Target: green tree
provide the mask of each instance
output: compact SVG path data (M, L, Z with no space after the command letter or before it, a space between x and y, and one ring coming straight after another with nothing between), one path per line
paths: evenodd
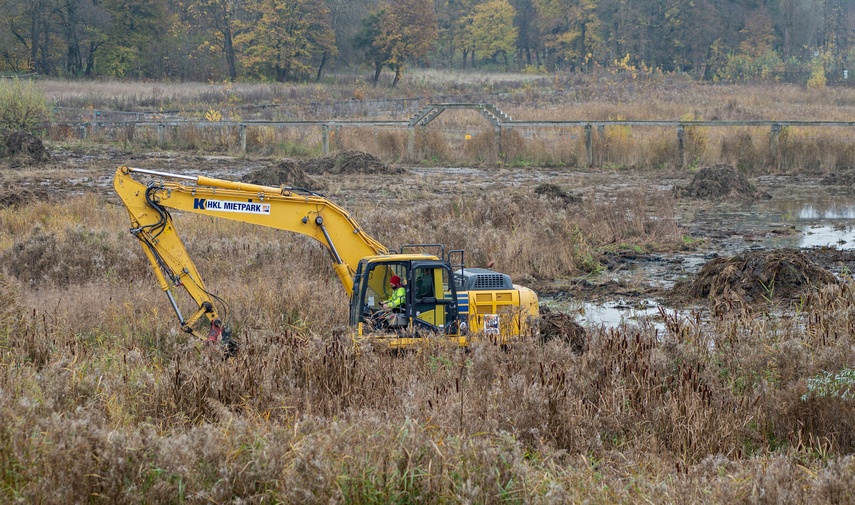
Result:
M69 75L84 75L89 77L93 74L96 54L100 48L108 42L108 31L110 26L111 14L100 2L96 3L91 0L67 0L60 5L55 14L58 19L58 33L65 46L65 72Z
M296 78L304 78L316 68L318 77L328 57L335 54L336 49L334 33L330 25L329 12L323 0L258 0L249 10L253 21L236 40L240 44L244 47L240 62L256 76L269 76L280 82Z
M686 71L693 71L698 75L702 77L706 70L705 65L711 53L711 47L716 38L720 36L720 30L715 13L714 7L709 0L669 0L665 14L664 33L668 44L659 47L668 55L667 60L672 65L671 70Z
M3 0L0 4L3 14L0 18L3 32L8 31L0 37L12 45L1 48L4 58L9 65L22 70L27 70L49 75L55 72L60 59L58 53L62 44L57 35L57 18L55 14L61 6L59 0Z
M491 0L485 3L476 6L468 32L471 45L475 51L494 58L501 54L504 59L505 68L509 66L508 55L514 51L518 34L517 28L512 24L516 13L514 9L507 0Z
M365 54L365 56L372 64L374 68L373 84L376 86L379 80L382 70L390 56L379 43L381 31L381 20L385 15L385 10L370 14L361 20L362 27L356 35L354 39L354 45Z
M514 24L518 30L517 44L518 58L519 62L525 61L525 65L533 65L536 61L537 56L540 45L537 27L537 15L535 7L534 0L512 0L511 3L515 10L516 14Z
M17 73L28 71L32 69L33 61L30 56L30 48L29 39L26 35L27 18L25 6L23 2L3 0L0 4L0 8L5 13L0 22L0 56L2 60L0 69Z
M354 64L359 57L359 48L355 47L353 42L362 25L353 21L362 19L369 15L376 2L375 0L324 0L330 13L330 24L334 32L337 46L335 61L348 65Z
M159 53L153 51L166 37L166 29L169 25L165 0L104 0L103 5L110 13L111 22L107 30L107 39L109 43L104 45L100 51L99 64L104 72L117 77L132 76L139 78L152 76L152 68L158 64L152 61L152 56Z

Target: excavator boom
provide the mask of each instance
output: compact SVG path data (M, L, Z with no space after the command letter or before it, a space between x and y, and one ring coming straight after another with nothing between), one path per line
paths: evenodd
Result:
M304 234L313 238L325 246L331 255L338 276L349 297L353 287L352 281L355 266L362 257L389 253L387 249L375 239L366 234L349 213L323 196L308 191L291 188L266 186L224 180L201 176L189 176L132 168L122 166L115 173L114 187L128 209L134 228L145 228L161 221L163 217L157 210L158 205L166 208L202 214ZM132 178L132 172L152 176L194 182L193 186L160 180L145 185ZM180 263L181 268L192 263L184 250ZM174 228L169 227L169 234L175 234Z
M388 253L387 249L367 234L346 211L324 197L306 190L250 184L200 176L188 176L122 166L117 169L114 178L114 188L129 212L131 231L141 242L162 290L166 293L186 332L195 333L191 326L204 315L213 321L219 317L215 296L208 291L173 224L169 209L207 215L304 234L323 244L330 253L335 271L349 298L352 292L355 265L364 257ZM186 318L181 312L171 291L171 287L182 287L198 303L198 310ZM147 185L134 179L133 173L154 177Z

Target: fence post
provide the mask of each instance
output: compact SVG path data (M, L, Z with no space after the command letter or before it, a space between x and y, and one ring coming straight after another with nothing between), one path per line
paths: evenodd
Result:
M679 157L680 169L686 169L685 145L684 141L685 133L685 129L683 125L679 125L677 128L678 145Z
M778 145L780 133L782 128L780 124L774 124L771 126L770 141L770 150L773 163L777 164L777 157Z
M414 153L415 147L415 129L411 124L407 129L407 156L409 161L414 161L415 157Z
M585 135L586 151L586 158L588 167L593 167L593 147L592 128L592 124L586 124L584 128Z
M158 147L162 149L164 142L164 132L165 128L164 124L158 124L157 127L157 135Z
M241 147L241 153L246 155L247 141L246 124L239 124L239 135Z
M343 142L341 133L343 128L339 125L335 125L335 139L336 149L340 151L343 150Z
M494 141L496 148L497 157L497 161L504 162L507 160L503 152L502 134L502 130L501 126L494 126Z
M329 144L330 138L329 140L330 130L328 123L322 123L322 154L325 156L329 154Z

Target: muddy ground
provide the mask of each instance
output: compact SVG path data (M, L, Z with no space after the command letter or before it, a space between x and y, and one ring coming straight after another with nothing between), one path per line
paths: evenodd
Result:
M592 303L631 307L662 303L674 304L673 287L678 282L691 282L708 262L749 252L762 257L783 249L802 250L806 262L839 277L855 271L855 238L850 227L855 217L855 197L851 193L852 174L830 176L766 176L748 178L726 167L717 167L705 173L714 180L698 180L703 172L653 173L555 168L454 168L389 165L361 152L308 161L222 156L204 156L173 152L138 153L107 147L90 151L49 148L49 157L26 164L0 157L0 206L23 205L30 201L58 199L70 194L99 193L108 201L119 203L112 191L112 176L118 166L123 165L191 175L201 175L273 185L304 187L327 195L347 209L357 202L364 204L376 203L378 192L398 192L415 188L435 195L437 199L476 195L485 188L528 186L540 197L555 199L557 207L565 208L582 199L609 199L621 191L640 187L676 196L677 221L687 234L687 247L683 251L651 254L627 250L607 251L600 256L601 273L553 282L537 280L530 283L544 301L561 309L573 303ZM352 177L348 190L342 190L335 180L341 177ZM696 300L687 302L683 297L681 303L706 303Z

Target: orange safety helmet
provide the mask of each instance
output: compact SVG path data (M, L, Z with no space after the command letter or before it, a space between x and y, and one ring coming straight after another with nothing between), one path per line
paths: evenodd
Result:
M394 287L397 287L401 285L401 280L399 276L395 275L393 275L390 280L390 284Z

